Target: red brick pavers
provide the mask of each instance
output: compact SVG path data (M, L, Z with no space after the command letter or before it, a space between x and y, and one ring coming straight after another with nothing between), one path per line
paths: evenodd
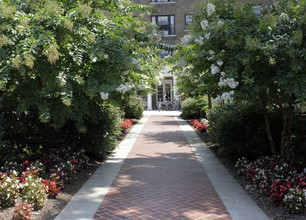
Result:
M232 219L208 178L202 166L191 149L173 116L167 115L152 115L148 120L117 176L113 182L107 194L94 216L94 220L103 219L221 219Z

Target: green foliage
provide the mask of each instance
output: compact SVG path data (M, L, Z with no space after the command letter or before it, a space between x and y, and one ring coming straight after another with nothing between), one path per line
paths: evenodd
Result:
M291 156L297 161L302 161L305 165L306 163L306 156L305 158L306 152L306 126L305 128L306 122L306 115L304 114L297 114L294 118L292 125L293 135L292 144Z
M135 118L140 119L142 116L144 109L144 107L141 99L133 96L127 102L123 104L123 109L125 114L125 118L130 118L128 119Z
M195 119L202 118L206 117L207 103L206 99L200 97L198 98L188 98L182 102L182 115L181 113L182 118L187 119Z
M304 191L302 190L304 189L300 189L297 187L293 188L291 188L288 193L285 197L283 201L285 206L286 210L291 213L301 213L305 210L306 200L306 196Z
M156 33L154 26L131 16L134 10L146 11L147 6L132 4L128 1L67 1L57 0L34 2L9 0L0 2L0 80L1 110L0 117L0 136L1 160L17 160L26 156L33 156L49 149L70 146L74 148L86 148L86 152L101 156L107 151L114 148L117 122L118 112L113 106L119 106L136 93L141 95L150 91L149 86L158 82L159 56L159 49L155 47Z
M260 120L264 117L261 111L254 109L252 105L234 103L216 107L209 111L207 115L209 122L209 126L210 136L213 142L218 143L218 149L221 154L234 161L241 157L246 157L250 159L255 159L263 155L269 155L269 142L266 133L265 125L263 120ZM280 126L277 119L274 119L272 124L273 128L277 128Z
M279 132L278 136L282 136L281 153L290 152L291 134L291 121L295 115L296 107L303 103L306 97L305 52L306 44L305 39L306 21L305 16L306 2L294 0L281 0L272 7L263 8L259 13L252 8L253 3L243 4L237 0L226 1L222 0L212 0L204 2L200 2L193 17L194 23L190 29L190 35L186 35L177 49L175 70L178 76L178 83L180 90L185 92L188 96L210 94L216 103L230 102L234 99L240 101L245 100L252 103L255 108L260 108L267 112L272 109L278 114L283 126L281 135L280 130L270 131L269 126L269 118L265 117L271 148L271 152L274 152L274 144L278 140L273 140L271 133Z

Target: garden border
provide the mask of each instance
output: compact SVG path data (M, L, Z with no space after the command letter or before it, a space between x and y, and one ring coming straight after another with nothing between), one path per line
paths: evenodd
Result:
M260 219L262 220L269 219L267 215L263 211L256 203L244 190L241 186L226 169L222 164L202 141L195 132L189 124L184 121L185 120L175 114L174 117L178 123L183 133L199 160L207 174L215 189L224 204L229 212L231 216L234 220L243 220L247 219L252 220L256 220Z

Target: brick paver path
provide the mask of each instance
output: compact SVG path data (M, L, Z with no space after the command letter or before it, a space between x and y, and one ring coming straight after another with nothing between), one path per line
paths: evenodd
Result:
M230 215L214 189L203 168L190 147L174 117L169 115L151 115L139 136L134 146L126 159L103 201L95 214L94 219L198 219L231 219Z

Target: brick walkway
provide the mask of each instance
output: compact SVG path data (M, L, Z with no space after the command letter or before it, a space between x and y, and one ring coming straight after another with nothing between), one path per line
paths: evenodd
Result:
M209 180L201 164L190 147L174 117L170 115L151 115L139 136L134 146L127 157L118 174L101 204L94 216L94 220L103 219L232 219Z

